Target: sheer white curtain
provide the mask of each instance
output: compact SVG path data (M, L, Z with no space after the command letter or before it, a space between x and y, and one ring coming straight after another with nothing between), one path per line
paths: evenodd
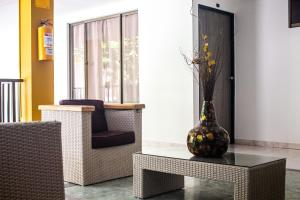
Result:
M85 62L84 57L85 51L84 46L85 46L84 25L85 24L81 24L79 25L73 26L73 73L73 97L77 99L80 99L85 97Z
M138 45L138 13L132 13L134 14L123 15L123 22L122 26L123 34L122 36L123 40L123 96L124 102L139 102L139 63L138 56L139 52Z
M120 17L115 17L99 21L91 22L87 24L87 60L88 64L87 68L88 74L88 85L87 83L88 91L88 99L100 99L106 102L120 102L120 84L121 80L120 75Z
M139 102L139 63L138 56L139 52L138 45L138 13L129 13L101 20L81 24L73 26L73 98L77 98L100 99L106 102L121 102L121 80L123 84L123 102ZM123 65L122 78L121 75L121 54L120 50L121 40L121 18L122 16L122 61ZM86 91L88 95L85 95Z

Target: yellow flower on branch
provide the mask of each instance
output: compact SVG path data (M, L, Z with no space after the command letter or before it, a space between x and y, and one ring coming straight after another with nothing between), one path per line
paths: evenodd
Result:
M210 60L208 63L209 68L210 67L216 64L216 61L214 60Z
M205 61L207 61L211 58L212 54L212 53L208 51L206 54L206 56L204 56Z
M203 40L207 40L208 38L208 36L204 34L202 34L202 38Z
M211 74L212 70L209 66L208 71L208 73Z
M211 52L207 52L207 57L206 55L207 59L211 58L212 54Z
M205 43L203 46L203 51L206 52L208 51L208 43Z

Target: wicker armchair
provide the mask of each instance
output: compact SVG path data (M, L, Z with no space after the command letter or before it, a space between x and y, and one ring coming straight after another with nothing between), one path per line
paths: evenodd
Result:
M141 150L141 123L142 115L141 108L133 105L125 107L106 106L105 112L108 128L109 130L132 131L135 133L135 142L131 144L110 147L95 149L93 149L91 140L92 136L92 122L91 124L92 113L96 108L93 106L73 106L62 105L58 106L41 106L39 107L42 112L42 120L45 121L54 120L62 122L62 143L63 155L64 177L65 181L85 186L88 185L104 181L132 175L133 169L132 154Z
M24 200L62 200L65 198L64 191L62 157L61 140L61 126L59 122L36 122L32 123L22 123L0 124L0 192L0 200L11 200L15 199Z

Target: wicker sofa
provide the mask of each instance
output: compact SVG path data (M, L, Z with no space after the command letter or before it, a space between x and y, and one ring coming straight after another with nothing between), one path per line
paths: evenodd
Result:
M135 135L135 139L134 143L124 145L93 149L91 140L92 136L92 114L95 110L95 106L69 105L40 106L39 108L42 112L42 120L45 121L54 120L62 122L62 143L63 155L64 177L65 181L85 186L88 185L104 181L132 175L133 171L132 166L132 154L141 150L141 145L142 107L134 105L123 106L105 105L105 114L109 131L110 130L129 131L133 131Z
M25 200L62 200L65 198L64 191L62 157L61 140L61 124L58 122L34 122L32 123L16 123L0 124L0 181L0 200L7 200L20 199Z

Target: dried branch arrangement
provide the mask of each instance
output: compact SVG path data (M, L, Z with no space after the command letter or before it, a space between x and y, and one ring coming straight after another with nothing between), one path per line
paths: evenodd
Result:
M204 34L201 37L201 43L200 50L194 50L193 54L193 58L190 58L183 53L181 53L184 58L186 62L190 67L193 73L194 79L202 86L203 90L203 96L205 101L212 101L213 99L214 90L216 82L222 70L223 62L222 56L223 44L223 40L222 33L221 31L218 37L217 35L217 40L214 46L210 46L208 40L208 36Z

